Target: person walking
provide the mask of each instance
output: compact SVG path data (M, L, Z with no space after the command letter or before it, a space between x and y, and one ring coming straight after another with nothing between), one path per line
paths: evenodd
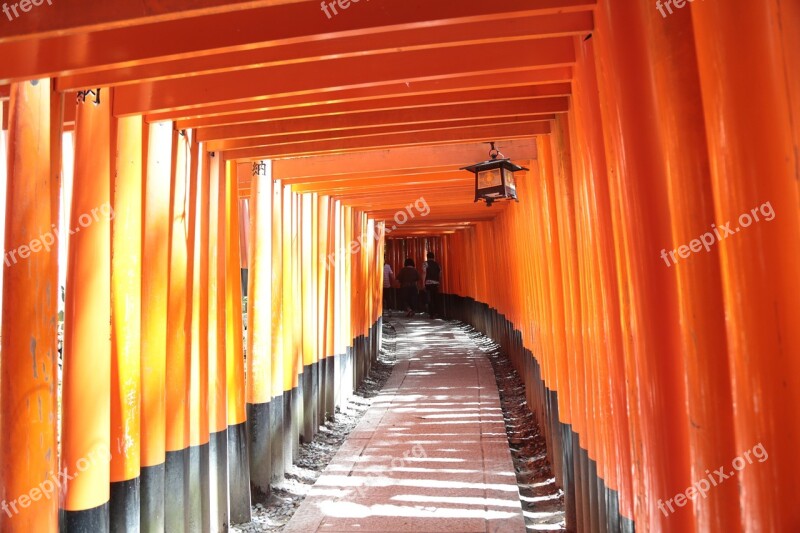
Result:
M404 267L399 273L397 278L401 285L401 290L404 296L404 300L406 305L406 317L411 317L414 313L417 305L418 291L418 284L420 280L419 274L415 267L414 259L406 258Z
M383 272L383 312L389 311L395 307L396 307L393 296L394 296L393 288L395 284L395 277L392 269L385 257L385 262Z
M441 279L441 267L435 260L435 254L432 252L427 252L427 260L423 266L423 284L428 296L428 309L429 317L433 319L440 315L439 294Z

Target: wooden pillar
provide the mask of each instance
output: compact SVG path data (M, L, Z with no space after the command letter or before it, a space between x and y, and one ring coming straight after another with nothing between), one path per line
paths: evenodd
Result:
M738 453L735 442L728 345L726 335L719 245L684 259L678 254L677 263L668 255L683 246L712 236L715 214L710 165L697 60L697 50L693 33L691 9L679 9L665 19L655 10L645 10L643 24L649 44L647 50L653 68L652 91L659 96L655 109L666 171L669 204L672 221L672 241L662 245L664 268L670 270L677 280L682 350L686 362L687 408L690 421L689 439L692 480L709 484L708 473L731 463ZM696 531L722 531L734 533L742 530L739 503L739 488L736 483L725 483L710 489L693 501ZM662 54L668 48L672 53Z
M281 225L282 233L281 239L282 279L282 335L281 352L274 355L281 358L281 392L283 399L282 426L282 444L283 472L288 471L292 464L293 453L292 440L292 423L293 405L292 390L294 386L293 374L294 368L294 343L293 334L294 328L295 298L289 296L297 294L293 281L293 251L292 242L295 237L292 231L293 199L293 194L290 186L283 186L282 193L282 221Z
M317 247L318 252L316 257L317 287L317 317L319 334L317 347L319 358L319 423L324 424L333 413L329 405L329 396L332 400L332 387L330 380L332 368L329 363L331 353L329 349L331 315L329 309L329 277L330 272L327 266L327 257L329 253L329 238L332 222L330 218L330 200L328 196L320 196L317 202Z
M141 370L142 232L143 172L147 154L143 148L146 132L142 115L119 119L118 124L112 203L114 210L114 218L111 229L111 304L112 359L111 364L111 459L110 526L114 532L138 532L140 528L140 465L141 447L140 432Z
M316 391L318 384L315 378L316 366L316 342L317 338L315 296L315 287L313 273L313 265L315 261L312 244L313 232L312 227L314 218L313 199L311 192L300 195L301 209L299 238L300 258L300 282L301 296L303 304L302 321L302 363L299 377L302 390L303 418L301 422L300 433L304 442L310 442L315 434L318 423L316 417L317 410L315 405Z
M304 303L302 297L302 265L301 261L302 239L302 210L301 195L291 192L292 211L291 228L291 281L294 292L297 296L293 305L293 312L289 317L293 322L291 347L292 351L290 368L291 392L292 399L290 416L291 422L290 440L291 450L291 465L299 458L299 450L302 422L304 418L304 408L301 375L303 368L303 313Z
M209 251L206 244L209 239L209 183L210 175L205 151L193 136L190 146L190 166L189 179L195 189L192 211L194 234L191 303L191 329L188 389L189 458L188 487L189 501L187 509L187 529L191 531L210 531L209 443L208 334L208 314L209 294L208 287Z
M273 199L271 161L265 160L248 165L243 169L251 175L250 218L251 251L250 255L248 291L247 366L247 421L250 459L250 490L253 501L266 505L270 495L271 471L272 461L270 445L270 406L272 382L271 362L273 323L272 312L273 308L272 293L273 284L272 271L272 226L273 222L272 203Z
M247 439L244 373L240 244L239 209L238 188L235 165L228 161L226 169L226 192L225 197L226 219L226 370L227 377L228 453L230 511L231 523L238 524L250 522L250 482Z
M335 313L335 270L328 267L327 258L334 250L336 239L336 216L335 201L328 197L326 201L325 215L327 235L327 247L325 255L321 260L325 263L326 293L326 306L324 311L326 315L326 341L325 345L326 365L325 409L327 417L333 418L335 410L335 392L336 388L335 377L336 350L335 337L336 318Z
M595 266L595 278L590 285L596 293L595 316L599 321L595 330L598 337L596 346L607 360L609 390L604 403L613 415L607 414L609 425L606 435L609 457L612 461L606 481L609 489L615 493L608 493L607 517L609 529L633 530L633 508L634 495L632 491L630 442L628 408L628 390L625 374L625 364L619 320L608 320L607 317L618 317L620 312L619 288L615 253L616 247L606 166L605 150L598 99L595 60L595 41L576 38L577 62L573 93L575 127L574 131L575 145L583 148L575 156L583 159L582 173L578 178L582 191L580 195L584 200L589 215L588 226L595 236L593 245L594 257L589 259Z
M285 304L284 300L283 257L284 252L283 241L283 219L284 215L283 186L280 180L276 180L271 185L272 203L272 242L271 269L272 275L271 302L271 395L269 415L270 425L271 478L273 483L283 481L285 470L283 441L284 429L284 389L283 385L284 361L284 314Z
M99 532L109 531L110 442L111 346L111 240L110 229L113 213L110 202L111 156L116 141L111 110L112 96L107 89L99 89L98 94L79 99L76 115L75 152L66 293L62 396L62 441L61 472L75 477L66 483L63 504L62 531Z
M341 247L337 249L337 257L342 273L340 280L342 293L341 303L342 309L343 342L345 347L345 363L342 372L342 402L346 403L352 395L355 389L354 375L355 369L354 332L355 328L353 317L353 302L352 298L353 288L353 257L350 253L350 244L353 240L354 234L354 210L349 206L343 206L342 229L342 242Z
M797 3L772 0L757 3L737 0L720 5L710 2L695 4L692 10L716 215L715 224L722 238L716 243L720 252L737 452L746 465L728 483L737 483L744 531L795 531L800 525L800 510L795 495L800 494L800 424L797 411L800 400L800 277L800 218L798 176L800 166L798 117L797 92L797 49L783 45L797 39ZM747 451L752 459L743 459Z
M343 277L343 260L330 262L332 296L331 301L333 322L332 327L333 332L334 364L332 383L334 387L333 400L334 409L343 405L345 401L343 392L342 371L346 354L346 343L343 333L344 316L342 312L343 298L342 283ZM343 245L342 230L342 209L340 200L331 200L331 217L332 225L330 238L332 249L329 253L337 254Z
M145 179L142 263L141 344L141 451L140 528L147 533L162 533L165 528L165 517L166 403L165 389L168 307L170 207L171 191L172 125L168 122L150 124L147 145L147 167Z
M169 271L166 370L166 460L165 483L165 527L167 531L182 531L187 525L188 515L185 511L189 504L189 391L188 386L191 352L191 312L194 252L194 209L196 201L196 186L190 172L190 141L184 132L174 131L172 135L171 201L169 221Z
M210 468L210 522L212 531L225 531L229 524L228 474L227 378L226 373L226 326L225 319L226 293L225 266L226 252L225 229L226 225L225 180L225 163L220 153L207 153L210 175L208 259L208 372L210 432L209 458Z
M7 179L2 328L0 356L0 488L3 500L0 504L0 530L12 532L55 531L58 524L58 463L56 429L57 413L57 299L61 297L57 274L58 246L57 242L61 159L61 129L62 99L53 89L51 79L11 83L11 90L7 161L3 160L0 164L7 165ZM27 495L34 489L40 492L35 500Z
M324 350L321 345L324 341L324 317L320 314L324 306L324 283L320 273L320 269L324 270L324 266L320 261L321 250L321 234L324 230L325 222L320 220L320 198L315 192L312 196L312 229L311 274L314 286L312 297L313 302L314 338L312 342L314 353L314 369L313 379L315 383L312 400L315 409L313 425L313 435L317 434L318 428L325 422L324 402L324 384L323 380L324 364Z
M662 145L653 121L660 94L650 83L652 64L646 53L648 45L642 27L644 4L619 0L601 0L597 14L597 71L616 239L619 243L618 266L621 283L620 299L625 356L628 378L635 388L629 399L632 416L631 444L633 452L636 529L691 533L695 530L691 509L685 513L663 514L658 505L686 490L692 483L689 452L689 419L686 409L685 361L682 355L678 311L677 284L673 273L659 256L658 251L673 239Z

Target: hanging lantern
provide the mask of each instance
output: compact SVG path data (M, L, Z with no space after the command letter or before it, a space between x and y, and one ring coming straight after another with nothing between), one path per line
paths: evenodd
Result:
M481 200L485 201L488 208L495 200L510 199L517 200L514 173L521 170L530 170L513 163L495 148L495 143L491 141L490 159L461 169L475 174L475 202Z

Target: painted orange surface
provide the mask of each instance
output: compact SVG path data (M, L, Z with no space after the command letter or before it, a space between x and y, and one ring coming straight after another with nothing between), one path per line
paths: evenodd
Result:
M110 466L109 460L111 429L111 264L111 218L102 214L99 208L110 203L111 146L116 134L116 124L112 117L110 99L107 94L100 104L95 105L89 101L77 104L75 147L75 167L70 218L69 257L68 261L63 356L62 435L60 469L71 475L78 473L68 484L62 505L63 509L70 511L87 510L109 502ZM109 149L95 149L99 145ZM92 210L99 215L95 218Z
M225 175L225 225L226 261L225 265L226 333L227 412L229 426L237 425L246 421L245 403L246 398L243 351L243 329L240 248L239 228L239 200L235 190L236 176L235 164L227 163Z
M190 139L180 132L172 130L172 150L169 223L169 279L167 300L166 365L165 375L166 387L166 451L183 451L189 444L189 374L191 361L191 334L195 207L196 199L196 183L191 177Z
M129 117L117 121L117 155L114 161L115 179L112 185L111 204L114 211L111 229L111 348L111 482L134 479L139 475L141 451L141 337L142 268L143 206L143 165L146 165L145 136L145 125L142 117Z
M169 279L169 250L172 143L172 131L169 122L149 125L147 156L147 171L144 177L145 181L143 227L141 304L142 308L141 371L142 389L141 412L141 465L147 467L163 464L165 460L166 442L166 365Z
M210 432L221 432L228 427L227 402L226 321L226 234L225 229L227 225L225 195L225 162L214 154L208 154L209 176L209 233L208 246L209 250L208 281L208 344L209 356L208 371Z
M245 402L264 403L297 389L310 365L347 352L381 318L383 257L397 273L408 256L420 267L430 249L443 267L442 291L489 305L530 353L541 376L525 375L529 404L546 423L544 393L557 395L558 422L569 427L605 485L619 497L619 514L645 533L800 531L800 458L795 449L800 439L800 228L798 144L800 140L800 3L790 0L648 3L619 0L462 1L380 0L327 17L316 2L287 0L236 2L165 0L136 9L95 1L61 0L0 26L0 123L8 133L5 250L26 245L59 220L62 130L75 130L72 224L105 201L113 201L117 218L83 229L70 238L65 329L61 451L57 450L56 325L58 270L56 247L4 268L0 405L0 498L11 502L59 467L68 469L99 444L111 446L111 464L94 464L67 489L62 507L80 511L108 502L110 481L133 479L145 467L163 464L166 451L207 443L209 434L246 421ZM489 140L530 171L518 174L519 202L474 203L474 178L458 169L486 158ZM2 531L56 531L58 501L41 498L12 518L0 511ZM675 496L757 446L769 453L704 495L678 504ZM575 497L575 530L602 530L596 494L585 487ZM558 483L575 467L556 460L563 451L555 426L543 426ZM335 374L337 405L352 393L360 367ZM243 342L241 268L248 269L248 328ZM74 105L76 91L103 86L101 100ZM251 165L262 160L270 172L254 179ZM519 353L511 354L518 369L534 368ZM709 246L692 245L708 234Z
M195 212L193 262L192 275L190 362L188 389L189 401L189 446L199 446L209 443L209 301L211 297L209 291L209 249L207 245L209 241L210 223L209 209L210 201L210 157L201 151L200 143L193 137L190 155L192 159L190 170L190 179L194 181L197 189L194 206Z
M57 245L24 258L4 256L3 314L0 371L0 466L2 470L2 498L11 502L59 470L56 420L58 415L57 396L57 334L53 325L57 319L57 298L61 297L58 287ZM5 249L14 250L58 226L59 167L61 140L59 121L61 100L51 92L51 82L33 84L26 82L10 86L9 145ZM17 506L17 512L0 512L0 529L13 532L56 531L58 521L58 501L42 498L26 507Z

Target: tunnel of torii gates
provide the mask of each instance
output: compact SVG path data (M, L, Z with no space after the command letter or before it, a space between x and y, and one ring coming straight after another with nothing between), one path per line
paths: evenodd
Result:
M443 264L446 311L499 341L525 379L528 403L539 419L571 531L734 532L800 532L800 5L796 0L650 1L628 0L386 0L329 2L280 0L166 0L160 1L8 0L0 13L0 85L5 191L0 410L0 531L220 531L249 520L250 504L263 501L321 422L350 396L376 358L380 334L384 253L396 272L409 255L419 263L433 249ZM529 171L517 175L519 202L474 203L474 177L458 168L486 159L488 140ZM63 372L57 343L63 310Z

